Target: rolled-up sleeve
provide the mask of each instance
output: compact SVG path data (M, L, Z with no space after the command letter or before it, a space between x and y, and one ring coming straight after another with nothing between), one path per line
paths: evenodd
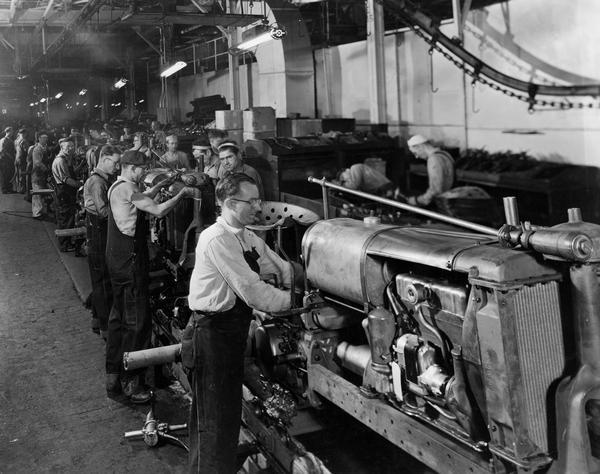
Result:
M258 274L252 271L244 259L240 257L239 252L232 251L231 242L226 239L214 238L207 244L206 255L213 263L227 284L248 306L261 311L269 312L289 309L291 305L291 296L289 291L280 290L261 280ZM288 282L289 280L289 267L288 269Z

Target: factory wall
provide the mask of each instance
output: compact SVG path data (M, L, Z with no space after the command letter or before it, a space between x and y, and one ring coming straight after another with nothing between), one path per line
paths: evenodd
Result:
M170 103L174 114L174 119L183 122L190 121L186 114L192 111L193 107L190 102L194 99L214 95L222 95L231 103L229 84L228 70L223 70L184 76L169 80ZM253 96L257 93L256 86L258 76L256 64L240 66L240 92L241 108L247 108L251 104ZM155 83L148 88L148 110L157 110L160 97L160 83ZM251 87L248 87L249 82Z
M534 112L529 114L527 104L480 84L473 88L468 77L464 88L462 72L436 51L433 55L433 75L430 74L429 46L412 32L389 35L385 39L387 109L390 134L405 138L414 133L424 133L447 145L474 148L484 147L490 151L526 151L543 159L598 166L600 162L596 154L600 144L600 112L597 102L588 97L581 99L584 103L595 102L595 109ZM572 73L578 74L582 83L600 81L600 60L593 50L600 40L600 33L596 26L600 13L600 3L588 0L567 5L559 0L510 1L510 31L516 43L546 63ZM366 43L364 41L315 51L318 117L354 117L359 122L369 123L369 106ZM524 63L492 42L483 44L468 29L465 33L466 47L494 67L510 75L529 80ZM487 8L488 16L483 20L503 32L501 5ZM450 36L456 35L456 26L450 24L442 28ZM468 17L476 24L483 18L476 12Z

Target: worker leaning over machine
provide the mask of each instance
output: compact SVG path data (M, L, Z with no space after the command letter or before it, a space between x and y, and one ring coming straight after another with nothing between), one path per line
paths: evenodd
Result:
M60 151L54 159L52 163L52 172L54 180L56 184L56 220L58 229L68 229L74 227L77 199L77 191L84 182L76 177L74 167L73 161L75 149L74 143L68 138L64 138L59 141L60 147ZM75 250L70 237L59 237L58 241L61 253L71 250Z
M171 183L171 179L163 180L143 193L140 188L140 184L148 165L147 159L142 152L129 150L121 156L121 174L108 191L109 204L106 255L106 262L111 280L113 295L113 302L108 323L108 335L106 353L106 389L109 396L117 395L122 391L133 403L144 403L150 400L150 392L144 388L140 372L121 374L123 352L140 350L149 348L151 335L151 319L148 290L149 277L148 268L149 264L147 240L148 229L146 213L163 218L184 196L192 196L194 192L193 188L184 187L172 198L162 203L157 203L153 199L161 189Z
M433 145L430 140L421 135L415 135L409 139L407 143L410 151L416 158L426 160L427 162L428 186L427 190L423 194L416 196L410 196L407 200L408 204L424 207L430 206L435 197L444 192L452 188L454 181L455 174L454 169L454 161L450 154Z
M393 183L382 173L376 169L364 163L353 164L350 168L343 169L339 174L336 181L341 185L350 189L367 192L373 194L392 195L393 191Z
M276 274L285 287L291 287L292 266L277 255L257 236L244 226L254 223L261 206L258 189L254 181L246 174L236 173L225 177L218 183L215 193L223 212L216 222L201 233L195 252L195 264L190 280L189 307L194 311L184 334L182 357L185 365L192 370L192 403L189 423L190 445L190 473L235 473L236 453L240 424L244 351L253 309L269 312L288 309L291 305L291 292L276 288L260 279L260 274Z
M175 135L169 135L166 139L167 152L163 154L158 163L158 166L173 169L182 169L191 170L192 168L188 156L185 152L178 150L178 137Z
M112 292L110 278L106 264L106 246L109 204L107 195L110 184L114 181L113 177L119 169L120 153L118 149L110 145L103 145L98 163L85 183L83 193L86 216L87 242L87 250L88 262L92 286L91 300L92 304L92 331L99 332L106 341L108 326L108 319L112 304Z
M241 154L238 144L232 140L225 140L218 147L220 165L218 173L218 179L220 180L229 175L239 173L247 174L255 183L258 189L260 198L264 198L264 192L262 182L259 173L252 167L244 163Z

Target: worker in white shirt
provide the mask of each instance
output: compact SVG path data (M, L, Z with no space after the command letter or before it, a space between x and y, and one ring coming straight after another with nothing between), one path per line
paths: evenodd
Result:
M213 225L203 231L199 238L195 254L195 263L190 282L189 307L194 311L187 328L182 356L187 367L192 369L192 384L193 394L189 425L190 439L190 472L198 473L217 472L222 474L235 472L236 453L240 424L244 352L253 309L268 312L281 311L291 308L291 292L271 285L260 279L260 274L275 274L284 287L290 287L294 271L291 264L283 260L246 226L254 223L261 206L258 189L253 179L242 173L233 173L221 179L216 188L216 197L222 208L222 214Z

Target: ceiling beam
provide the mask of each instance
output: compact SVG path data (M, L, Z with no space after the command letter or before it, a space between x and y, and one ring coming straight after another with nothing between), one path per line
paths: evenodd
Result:
M34 70L39 67L44 59L48 59L55 55L65 44L91 16L95 14L106 1L107 0L89 0L89 2L82 8L71 22L67 24L58 36L48 47L45 51L33 58L30 64L29 71Z

